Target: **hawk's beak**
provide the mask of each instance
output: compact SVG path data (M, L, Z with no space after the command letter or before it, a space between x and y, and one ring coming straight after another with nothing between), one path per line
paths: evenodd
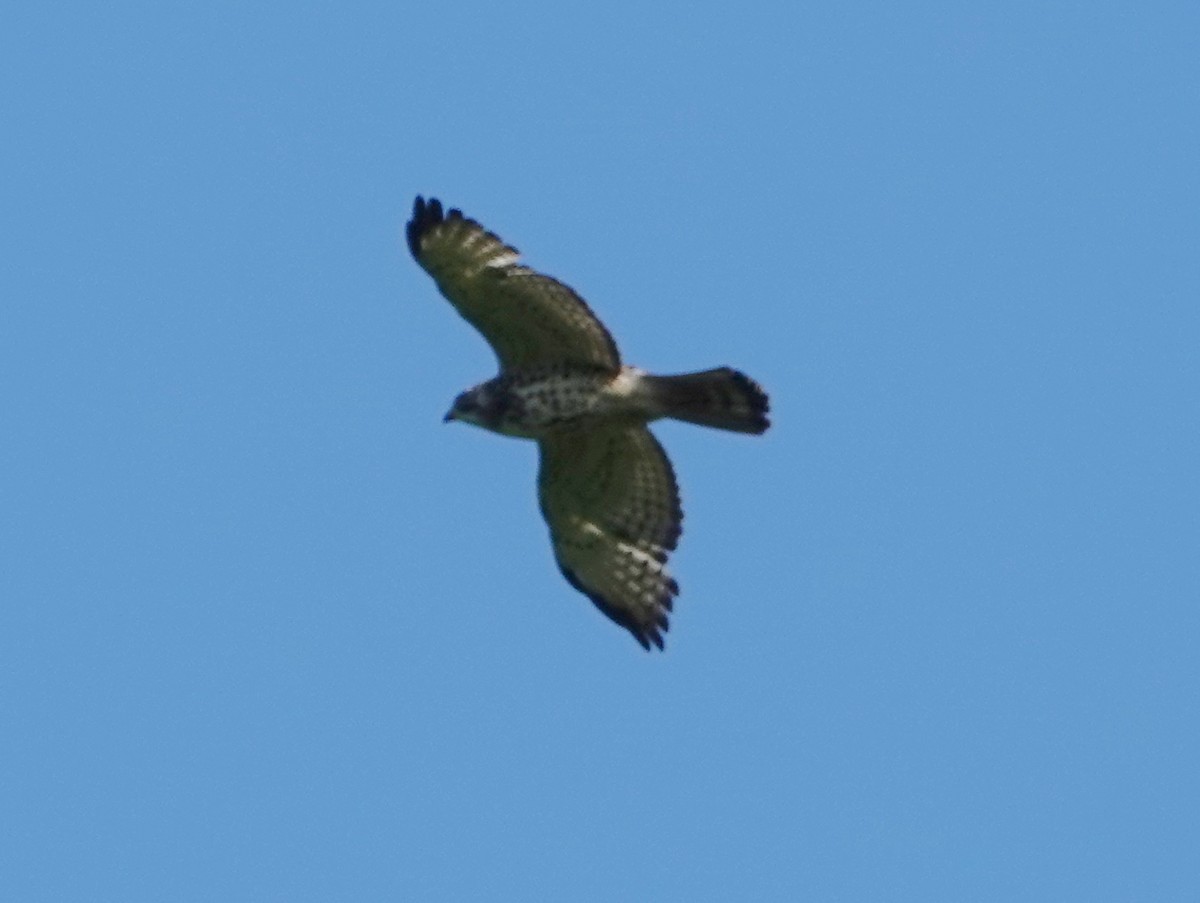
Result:
M453 409L452 409L446 413L443 418L443 423L448 423L452 421L457 419L455 413Z

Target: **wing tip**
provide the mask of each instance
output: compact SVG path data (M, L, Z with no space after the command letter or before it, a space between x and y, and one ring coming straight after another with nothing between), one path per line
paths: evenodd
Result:
M427 202L423 196L417 194L413 206L412 217L406 227L406 235L409 248L411 253L415 259L420 260L420 241L425 234L444 220L443 208L440 200L431 197Z
M484 260L485 265L496 266L514 264L519 256L517 249L506 243L496 234L488 230L475 220L465 216L459 208L445 208L439 199L430 197L427 202L423 195L417 195L414 201L412 216L406 227L406 236L409 249L412 255L418 262L422 262L422 243L426 235L445 223L451 224L451 229L465 229L478 231L486 241L503 253L494 259Z
M673 610L673 597L679 593L678 583L672 578L667 578L651 610L651 619L644 623L639 622L629 616L627 612L611 604L601 595L585 587L573 572L560 564L560 570L564 578L573 588L589 598L598 609L612 621L629 632L643 649L649 653L654 646L660 651L665 651L665 641L663 634L669 631L668 613Z

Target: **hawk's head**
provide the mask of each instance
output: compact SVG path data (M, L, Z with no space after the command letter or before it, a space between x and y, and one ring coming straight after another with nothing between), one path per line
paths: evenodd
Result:
M451 408L443 418L443 422L459 421L469 423L493 431L497 430L503 415L503 398L490 384L484 383L458 395Z

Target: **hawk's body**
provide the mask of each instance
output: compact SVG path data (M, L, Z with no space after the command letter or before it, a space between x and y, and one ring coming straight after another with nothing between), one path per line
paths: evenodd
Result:
M628 393L634 386L633 378L625 378L617 386L611 372L560 366L528 369L518 373L502 375L466 393L475 403L481 420L494 431L522 438L541 439L550 431L587 417L603 417L620 413L632 401Z
M729 368L672 376L655 376L622 364L611 336L579 296L562 283L517 264L517 251L454 209L444 214L440 201L417 198L406 233L413 256L434 278L443 294L488 339L499 359L501 375L459 395L446 419L462 420L507 435L538 440L540 450L539 501L551 535L557 561L566 579L647 648L653 643L661 649L677 584L665 571L666 555L675 548L681 529L682 513L671 463L645 424L665 416L738 432L761 433L767 428L768 398L752 380Z

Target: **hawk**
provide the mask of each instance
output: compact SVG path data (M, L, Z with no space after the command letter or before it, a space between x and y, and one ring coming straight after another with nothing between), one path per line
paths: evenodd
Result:
M662 647L678 583L667 574L666 563L681 534L682 511L672 464L646 424L664 417L736 432L761 435L769 426L767 396L755 381L728 367L660 377L622 364L614 340L583 299L565 284L518 263L518 251L460 211L418 196L406 232L410 252L458 312L484 336L498 357L500 375L458 395L444 419L472 424L504 435L536 440L540 451L538 486L540 509L548 525L556 562L570 585L590 598L607 617L630 632L643 648Z

